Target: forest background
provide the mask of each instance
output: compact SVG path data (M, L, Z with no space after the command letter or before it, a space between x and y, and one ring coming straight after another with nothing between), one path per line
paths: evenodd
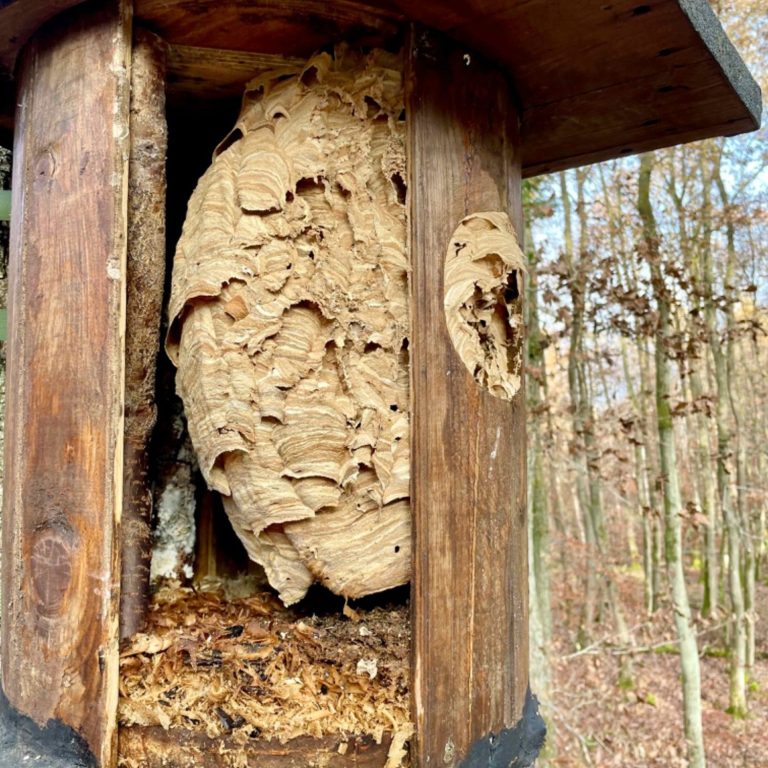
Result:
M768 356L768 147L764 128L748 136L711 140L533 179L525 187L526 216L529 438L529 520L532 686L541 699L551 736L540 766L619 766L768 767ZM768 0L725 0L713 5L762 88L768 94ZM5 306L8 225L0 221L0 306ZM0 189L10 188L10 152L0 147ZM4 344L0 341L0 401L4 401Z
M532 674L552 735L543 766L768 766L768 531L768 151L764 129L746 136L706 141L533 179L526 186L529 444L529 488ZM768 82L768 4L763 0L732 0L715 3L717 13L766 93Z

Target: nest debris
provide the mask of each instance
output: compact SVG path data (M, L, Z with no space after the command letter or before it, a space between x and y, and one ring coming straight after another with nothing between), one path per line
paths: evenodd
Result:
M245 751L257 740L286 742L299 737L372 737L378 744L388 735L392 740L386 768L408 766L407 742L414 730L410 721L409 678L410 627L407 606L379 607L358 613L349 611L354 620L331 616L309 616L283 606L270 591L228 600L217 591L202 592L173 585L162 588L153 599L147 632L134 635L121 650L119 726L151 726L204 733L211 739L223 737ZM138 768L127 754L120 757L121 768Z

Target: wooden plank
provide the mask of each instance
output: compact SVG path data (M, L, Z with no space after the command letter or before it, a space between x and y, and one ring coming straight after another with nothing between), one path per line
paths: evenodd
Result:
M36 30L47 21L59 13L84 1L82 0L6 0L0 9L0 29L4 30L0 35L0 76L12 73L14 69L18 52Z
M202 495L197 515L194 566L194 583L201 586L209 579L235 579L251 574L262 582L264 576L263 569L250 559L240 540L235 533L223 508L221 497L217 492L206 489Z
M516 115L507 81L497 68L430 33L419 32L412 44L407 102L411 249L411 384L412 409L411 494L414 524L414 570L412 586L414 645L413 695L418 766L459 766L475 743L514 725L521 716L528 682L526 485L526 446L524 398L520 392L510 402L493 396L478 385L453 348L446 324L444 305L444 260L452 233L466 214L484 211L507 211L518 233L522 233L520 154Z
M522 111L522 173L527 177L711 136L732 135L756 129L760 123L761 99L759 89L731 44L707 0L617 0L611 3L540 0L470 0L442 13L445 4L437 0L425 0L414 7L405 0L394 0L395 5L413 17L488 55L511 74Z
M677 68L708 58L699 37L691 26L684 24L679 4L676 0L650 0L641 6L636 0L615 0L611 3L581 3L569 12L561 1L531 0L510 3L503 0L472 0L456 7L453 15L440 18L435 26L453 38L483 51L492 51L495 60L513 73L516 91L526 109L659 72L673 67ZM510 45L511 29L520 41L521 45ZM564 24L564 14L570 17Z
M626 156L678 143L706 138L714 134L733 135L753 129L751 118L745 118L738 106L723 104L721 88L717 87L718 65L709 58L697 63L625 82L527 110L522 124L524 175L530 176L599 161L612 156ZM711 124L711 115L717 115L720 122L716 127ZM691 106L681 108L687 101Z
M136 16L174 45L196 46L240 50L265 54L307 57L322 47L344 41L364 45L380 45L397 34L398 27L393 18L393 11L382 8L372 8L364 2L313 0L229 0L225 2L197 2L191 14L188 0L135 0ZM394 12L395 19L400 18L400 12Z
M378 745L371 737L327 737L320 739L305 737L293 739L284 744L255 740L244 747L230 737L210 739L205 734L175 729L166 730L156 726L134 726L120 728L120 756L127 764L140 765L144 768L237 768L344 768L348 766L358 768L384 768L391 740L387 734Z
M760 121L760 92L705 0L662 0L571 3L567 0L470 0L462 4L436 0L367 0L356 13L373 30L377 13L381 23L410 18L440 30L500 64L512 76L523 118L523 173L528 176L710 136L734 134L756 129ZM218 2L198 4L194 26L184 12L182 0L138 0L137 11L147 22L160 27L169 40L186 44L302 54L319 41L323 25L316 21L323 13L314 2L292 2L280 10L270 1L244 12L243 1L236 1L222 14ZM333 3L324 18L326 43L340 39L331 30L336 23L340 32L350 37L350 3ZM310 33L301 30L298 19L311 18ZM686 87L669 90L658 91L678 81Z
M194 0L136 0L137 17L174 45L239 50L250 53L307 56L319 48L344 40L365 45L379 45L397 40L403 23L409 19L439 30L491 59L507 71L516 89L523 120L523 169L526 176L618 156L627 148L626 129L634 131L631 147L634 152L705 137L755 130L760 124L761 92L722 29L707 0L616 0L610 3L597 0L472 0L460 3L449 0L377 0L324 2L320 0ZM40 15L44 0L13 0L0 10L0 64L7 63ZM668 100L656 101L656 82L674 76L688 86ZM558 130L550 136L540 111L562 116ZM181 88L206 90L205 79L182 79ZM641 120L629 119L634 110L655 102L651 114ZM602 136L591 141L592 130L602 128ZM57 0L56 5L65 5L78 0ZM7 100L0 92L0 106Z
M167 129L165 113L165 69L166 47L162 40L144 30L137 29L132 53L131 82L129 187L125 366L125 408L121 578L120 636L127 637L143 629L147 608L152 537L151 530L152 494L148 484L148 455L151 436L158 415L155 400L157 355L160 348L160 333L166 258L165 226Z
M124 4L114 1L76 11L43 29L27 46L21 68L15 152L10 259L10 346L8 356L3 561L2 681L10 705L39 724L60 722L82 736L101 767L111 765L115 754L118 679L119 521L120 517L123 422L123 360L130 16Z
M174 45L169 48L167 86L169 99L172 103L213 100L242 97L246 83L260 71L298 64L306 59L241 51L179 45Z

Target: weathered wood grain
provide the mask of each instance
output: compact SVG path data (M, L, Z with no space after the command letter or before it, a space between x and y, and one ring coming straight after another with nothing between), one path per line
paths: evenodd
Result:
M211 579L235 579L246 574L250 575L267 585L263 570L249 558L246 551L232 528L223 508L220 496L207 488L203 493L198 509L194 564L194 582L200 585Z
M84 1L82 0L6 0L0 10L0 27L4 30L0 36L0 72L9 73L13 71L18 52L34 32L47 21L59 13Z
M10 260L10 348L8 358L8 428L5 457L6 477L3 542L2 680L11 705L40 724L57 719L81 733L101 766L110 765L115 754L118 677L119 521L120 517L123 425L123 359L130 19L124 4L116 1L79 9L40 31L26 49L19 79L19 113L14 156L14 206Z
M727 135L755 129L760 123L760 90L724 33L707 0L616 0L610 3L596 0L470 0L460 3L449 0L379 0L322 2L318 0L228 0L136 0L136 15L175 45L198 46L282 55L310 55L316 48L343 40L380 45L398 33L398 26L410 19L439 30L486 55L507 71L517 89L523 124L523 172L527 176L580 164L709 136ZM0 69L10 70L17 49L36 24L53 13L51 9L74 4L80 0L13 0L0 12ZM657 99L657 90L671 76L686 86L665 99ZM550 131L549 112L558 117L558 131ZM203 90L209 87L204 81L196 81Z
M294 66L302 60L278 55L272 55L242 51L180 45L170 46L168 57L167 91L170 103L185 103L232 98L240 99L245 89L245 84L259 72L284 66Z
M224 3L196 2L193 14L186 0L136 0L136 17L143 20L172 44L248 51L265 54L308 57L321 47L343 41L368 45L378 45L398 32L395 20L403 17L399 11L348 0L261 0L229 0Z
M452 233L466 214L484 211L508 211L518 233L522 232L518 119L507 80L498 69L432 33L418 31L413 35L407 105L411 247L411 330L412 442L411 489L414 523L414 575L412 583L414 642L414 694L418 766L458 766L475 741L515 724L520 717L528 681L524 394L520 391L510 402L493 396L478 385L452 346L444 316L444 259Z
M669 69L619 82L598 90L575 94L558 101L528 108L522 124L522 150L526 176L552 172L568 167L596 162L615 156L626 156L680 143L721 135L734 135L754 129L754 120L726 102L721 91L715 84L721 76L718 63L709 59L678 65L672 55ZM718 115L719 124L714 131L709 118ZM551 152L551 147L561 147L559 158Z
M152 535L151 530L152 496L147 484L149 445L157 414L155 399L157 357L160 346L160 327L165 274L165 212L167 129L165 114L165 68L166 46L159 38L144 30L136 29L131 68L130 147L128 199L127 299L126 303L124 468L123 483L120 636L125 638L142 629L147 608Z
M387 736L377 745L371 738L361 737L345 739L334 737L319 739L309 737L293 739L284 744L255 740L243 747L230 738L209 739L205 734L171 729L167 731L157 726L149 727L132 726L120 728L120 750L121 764L140 765L144 768L263 768L344 768L348 766L358 768L381 768L385 765L391 739Z
M707 0L630 0L574 2L570 0L471 0L461 3L438 0L373 0L319 4L313 0L282 3L235 0L222 9L219 0L198 0L192 16L184 0L137 0L137 14L160 30L171 43L293 55L311 52L312 47L345 39L380 42L399 24L410 19L441 31L498 63L514 83L522 118L522 164L525 177L714 135L730 135L755 129L759 125L760 91L723 31Z

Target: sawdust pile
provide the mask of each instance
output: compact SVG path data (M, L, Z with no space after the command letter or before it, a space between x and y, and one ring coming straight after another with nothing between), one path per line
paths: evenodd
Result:
M524 322L519 292L520 273L525 269L523 256L508 214L500 212L483 212L464 217L450 240L445 263L445 287L444 306L447 324L452 343L467 369L479 384L495 396L509 400L520 390L521 382Z
M248 84L239 121L194 191L174 261L168 352L178 367L177 384L202 472L210 487L221 493L232 524L252 559L261 564L286 605L300 600L315 580L341 595L356 598L406 583L410 577L408 334L403 88L400 56L381 51L360 55L340 47L333 56L321 53L302 67L264 73Z
M212 739L224 736L245 748L256 740L288 741L301 736L371 736L379 743L385 734L392 737L388 767L400 766L408 753L402 747L412 733L409 704L409 623L406 607L377 608L360 614L357 621L302 615L281 605L269 592L238 599L223 599L223 595L173 587L159 591L152 605L147 633L135 635L121 652L119 720L121 726L153 726L202 732Z

